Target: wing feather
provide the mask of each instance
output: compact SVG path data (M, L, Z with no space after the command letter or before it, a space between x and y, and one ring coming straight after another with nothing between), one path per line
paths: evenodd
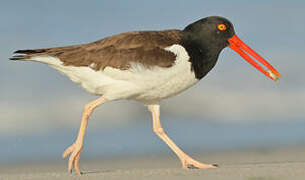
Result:
M18 55L11 58L13 60L18 60L29 59L36 56L53 56L58 58L62 61L64 65L71 66L90 66L94 63L94 69L97 70L103 69L109 66L110 67L117 68L122 70L129 69L131 62L136 63L140 63L147 67L157 66L162 67L169 67L173 65L175 60L175 55L171 52L164 50L164 48L175 44L179 44L181 40L181 30L166 30L164 31L136 31L124 33L108 37L95 42L81 45L51 48L27 50L19 50L14 53L23 54L25 55Z

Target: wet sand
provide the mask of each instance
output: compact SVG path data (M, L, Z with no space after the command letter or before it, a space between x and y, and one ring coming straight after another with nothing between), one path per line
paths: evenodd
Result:
M133 179L151 179L172 180L170 179L205 180L280 180L284 179L291 180L305 180L305 148L299 147L297 148L281 149L275 148L271 149L247 150L208 153L206 154L191 154L194 158L206 163L217 163L220 168L201 170L185 170L180 167L180 163L176 157L172 154L164 155L160 156L154 155L147 157L121 157L92 160L81 159L81 168L84 173L81 177L73 173L71 174L66 171L66 161L62 160L57 160L52 162L48 162L4 165L0 166L0 180L7 180L29 179L42 180L90 179L92 180L105 179L109 180L124 179L132 180Z

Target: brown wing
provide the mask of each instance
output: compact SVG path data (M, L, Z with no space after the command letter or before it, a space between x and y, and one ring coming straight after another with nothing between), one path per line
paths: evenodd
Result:
M49 55L58 57L62 61L64 65L81 66L90 66L96 70L103 69L108 66L124 70L129 68L131 62L137 62L149 67L153 66L168 67L172 66L175 59L175 55L169 51L165 51L164 48L174 44L178 44L181 40L181 30L166 30L164 31L137 31L124 33L105 38L101 40L92 43L81 45L63 47L51 48L47 49L25 50L16 51L16 53L22 53L26 54L24 57L18 56L13 60L30 58L34 56Z

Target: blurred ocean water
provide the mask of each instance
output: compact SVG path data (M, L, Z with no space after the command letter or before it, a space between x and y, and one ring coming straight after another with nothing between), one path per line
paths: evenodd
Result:
M274 123L228 123L230 124L189 120L179 121L170 120L164 123L164 127L171 138L188 153L207 153L213 151L217 151L236 150L246 148L251 148L255 149L264 148L280 148L300 146L305 146L305 121L291 121ZM168 147L152 133L151 124L147 123L132 123L124 127L109 129L102 129L89 128L85 140L85 145L82 157L91 159L100 157L127 156L139 156L165 154L171 153ZM61 159L61 154L66 147L72 143L77 134L77 130L67 129L54 130L53 132L43 133L38 133L34 135L13 135L0 137L0 142L1 146L0 151L0 164L57 160Z

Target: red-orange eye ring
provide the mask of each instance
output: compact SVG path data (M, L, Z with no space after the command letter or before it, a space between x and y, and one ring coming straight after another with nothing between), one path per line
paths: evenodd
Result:
M218 24L217 28L221 31L223 31L227 29L226 25L224 24Z

